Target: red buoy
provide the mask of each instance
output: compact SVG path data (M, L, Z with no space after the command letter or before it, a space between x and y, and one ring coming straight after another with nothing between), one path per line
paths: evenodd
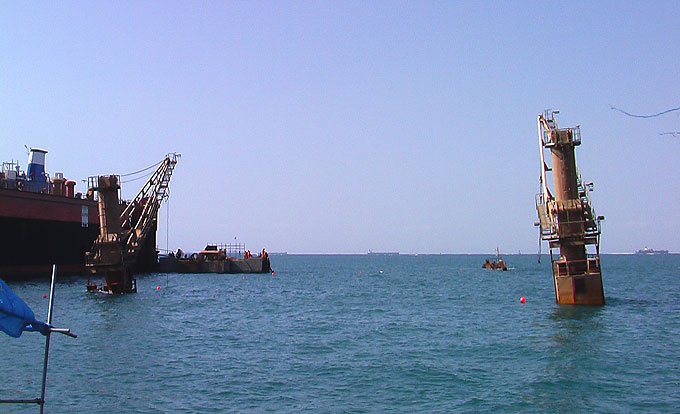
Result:
M47 295L45 294L43 294L43 299L46 299L47 297Z
M526 302L526 298L523 296L521 296L520 301L520 303L525 304Z
M157 285L156 290L159 291L161 290L161 286L159 285Z

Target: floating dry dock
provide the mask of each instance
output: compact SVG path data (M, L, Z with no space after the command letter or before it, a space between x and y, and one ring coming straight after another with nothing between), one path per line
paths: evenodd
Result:
M225 274L248 273L268 273L272 272L268 253L264 250L257 256L253 256L243 248L232 245L207 245L205 249L197 253L190 254L186 254L180 250L174 253L159 257L160 272L165 273L218 273Z

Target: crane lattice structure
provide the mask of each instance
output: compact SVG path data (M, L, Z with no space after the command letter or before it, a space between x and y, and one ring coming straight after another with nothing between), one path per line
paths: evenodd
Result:
M137 263L149 239L156 240L151 234L155 236L157 215L162 203L169 197L169 184L180 154L172 153L166 156L132 201L121 204L119 197L120 179L117 175L90 177L90 187L97 191L100 223L100 233L87 257L86 266L91 274L105 274L105 284L102 290L111 293L127 293L136 292L136 282L133 275ZM88 290L98 290L96 284L88 283ZM151 247L155 254L155 245Z

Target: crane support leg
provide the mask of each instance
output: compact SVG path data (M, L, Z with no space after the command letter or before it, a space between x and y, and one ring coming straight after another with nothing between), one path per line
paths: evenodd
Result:
M100 233L93 246L93 251L88 258L87 265L91 274L104 274L105 284L101 290L107 293L136 293L136 283L132 276L131 268L125 263L124 249L121 243L120 202L118 192L120 188L117 175L98 177L98 204L100 227ZM99 290L95 284L88 283L88 290Z

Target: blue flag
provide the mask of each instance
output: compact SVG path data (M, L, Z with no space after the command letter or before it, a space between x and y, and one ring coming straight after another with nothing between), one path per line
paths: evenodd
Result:
M12 291L2 279L0 279L0 330L13 337L20 337L23 331L37 331L45 335L50 331L50 326L43 322L36 320L33 312L27 304Z

